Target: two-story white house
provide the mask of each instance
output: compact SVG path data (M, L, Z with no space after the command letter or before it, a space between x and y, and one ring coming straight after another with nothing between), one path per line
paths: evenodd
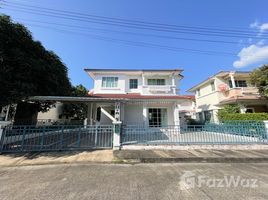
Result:
M93 89L90 90L87 97L48 97L47 100L52 100L57 102L56 107L51 109L48 113L38 113L38 119L42 122L59 120L58 116L61 114L62 107L60 102L85 102L88 106L87 124L92 124L109 125L116 119L116 121L120 121L125 125L134 125L154 127L163 127L168 125L175 126L184 125L185 123L186 117L194 115L194 96L190 95L179 95L180 80L184 77L180 74L183 70L177 69L153 70L107 69L85 69L85 71L93 80ZM39 100L45 100L47 99L41 96Z
M239 104L241 113L254 112L268 112L268 104L267 100L261 97L258 92L257 88L250 84L250 72L242 71L221 71L189 89L188 92L192 92L195 93L196 103L196 109L197 117L200 121L213 122L218 122L217 114L218 110L222 108L222 106L230 104Z
M193 100L193 96L187 95L178 95L180 81L183 77L181 74L182 70L178 69L173 70L144 70L100 69L84 69L94 81L94 87L89 93L89 97L92 97L100 99L107 98L111 99L111 102L94 102L89 104L88 121L92 124L96 123L105 124L110 124L112 121L108 114L115 116L115 108L113 100L117 99L120 104L120 120L123 124L130 125L143 125L151 127L160 127L170 125L180 125L180 119L179 114L180 110L185 111L183 105L192 105Z

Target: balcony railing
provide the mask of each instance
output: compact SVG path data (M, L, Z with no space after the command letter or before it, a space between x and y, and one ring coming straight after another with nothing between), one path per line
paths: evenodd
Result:
M143 85L143 91L146 91L150 93L176 93L176 86L170 85Z
M229 99L242 97L247 98L257 98L259 97L259 93L257 88L255 87L244 87L242 88L231 88L225 92L222 93L220 97L220 101L228 100Z

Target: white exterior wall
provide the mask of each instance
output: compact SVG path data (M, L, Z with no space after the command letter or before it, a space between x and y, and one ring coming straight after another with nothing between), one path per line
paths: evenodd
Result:
M53 107L47 112L38 112L37 120L44 120L46 119L57 120L59 119L59 115L61 115L63 110L63 104L59 102L58 102L54 105L57 107Z
M129 125L145 125L149 123L148 113L148 109L151 108L166 108L167 110L167 119L168 125L174 125L174 103L166 104L154 103L150 103L146 104L147 119L144 122L143 109L143 104L141 103L139 104L125 104L124 107L124 117L122 120L123 123ZM100 124L105 125L111 124L112 120L102 113L101 112L101 117ZM104 107L104 108L109 114L113 107L112 107Z
M200 96L198 96L197 91L195 95L196 99L196 112L200 112L210 110L218 110L219 108L220 107L214 105L217 105L220 101L220 97L221 93L222 92L218 91L218 86L223 83L227 83L222 80L217 78L215 78L214 81L215 87L215 91L212 91L212 89L210 83L210 82L200 87Z
M156 95L162 95L160 94L167 95L174 95L176 94L176 90L174 89L178 89L179 81L179 77L175 75L175 85L173 85L172 76L166 76L168 75L163 76L159 75L145 75L144 84L143 81L142 75L137 75L109 74L102 74L100 75L96 74L94 80L94 94L118 94L135 93L139 93L145 95L151 95L149 94ZM105 77L118 77L118 87L116 88L103 88L102 85L102 78ZM153 93L150 89L150 86L148 86L148 79L165 79L166 87L164 86L158 86L159 91L153 91ZM130 89L129 86L129 80L132 79L138 79L138 88L136 89ZM163 87L161 88L167 88L167 90L164 89L164 91L159 89L159 88Z
M123 122L124 123L130 125L143 125L143 105L125 105L125 109L124 116L125 116Z
M169 104L165 105L157 103L151 104L153 103L148 103L147 105L146 103L147 117L147 121L145 122L143 120L143 106L142 104L134 105L125 105L125 114L124 123L130 125L142 125L145 123L149 123L148 114L148 109L151 108L166 108L167 110L168 125L174 125L174 109L173 104Z
M121 94L125 94L126 92L126 83L125 85L126 76L124 75L120 75L108 74L106 75L96 75L94 82L94 93L97 94L116 94L114 93ZM118 87L116 88L103 88L102 85L102 77L118 77Z
M140 76L125 76L125 92L128 93L140 93L141 90L142 92L142 77ZM129 80L132 79L138 79L138 88L136 89L130 89L129 84Z

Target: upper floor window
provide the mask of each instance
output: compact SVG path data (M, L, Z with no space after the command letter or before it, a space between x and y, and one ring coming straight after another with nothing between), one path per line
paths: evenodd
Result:
M247 81L245 80L235 80L235 87L247 87ZM228 81L229 85L230 88L234 88L232 84L232 81L230 80Z
M244 80L237 80L235 81L236 87L247 87L247 82Z
M102 87L105 88L114 88L118 87L118 77L102 77Z
M137 89L138 87L138 79L129 79L129 88L132 89Z
M197 96L200 96L201 95L200 90L199 88L197 91Z
M148 85L165 85L165 79L148 79Z
M212 92L213 91L215 91L215 82L213 80L210 84Z

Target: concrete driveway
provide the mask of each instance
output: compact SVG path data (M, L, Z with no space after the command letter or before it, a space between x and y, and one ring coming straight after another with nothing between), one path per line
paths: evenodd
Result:
M34 166L0 167L0 199L43 199L47 200L52 199L110 199L160 199L158 200L167 199L230 199L268 199L268 163L241 163L227 164L221 163L217 164L201 163L187 163L183 164L139 164L135 165L123 164L70 164L52 165ZM240 183L236 186L223 184L223 187L213 186L213 181L209 183L205 181L228 178L232 176L241 180L250 180L249 185ZM192 176L196 178L195 181L201 177L203 181L195 185L190 184ZM256 179L258 180L254 183L250 181Z

